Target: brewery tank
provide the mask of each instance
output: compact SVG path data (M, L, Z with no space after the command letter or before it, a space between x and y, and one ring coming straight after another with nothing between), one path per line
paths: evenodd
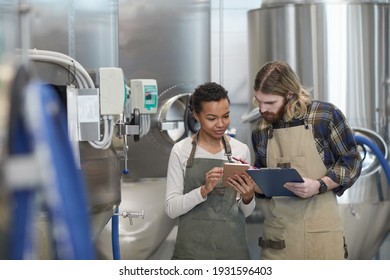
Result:
M124 71L126 77L134 79L141 78L152 78L157 80L159 93L159 109L157 114L152 115L150 132L138 141L131 139L128 156L129 172L125 179L154 178L166 177L168 157L172 144L184 133L183 120L186 98L186 94L191 93L196 85L210 80L211 71L210 62L210 1L176 0L165 1L161 0L147 0L145 1L119 1L119 65Z
M210 80L210 2L202 0L154 0L136 1L132 0L60 1L54 5L48 0L32 0L27 3L26 14L29 18L28 28L20 30L18 24L20 8L18 0L8 0L7 10L1 9L0 20L5 31L7 26L9 30L0 34L0 51L11 51L20 46L17 41L19 35L28 41L27 47L56 52L71 56L86 69L95 81L98 67L122 67L128 86L131 79L156 79L158 87L158 112L151 116L150 132L137 141L130 135L128 145L128 174L121 173L124 166L123 141L114 135L111 147L106 150L96 150L86 142L80 142L80 165L86 180L93 235L97 251L101 258L112 258L111 227L110 220L113 214L113 207L119 205L119 211L137 212L144 210L144 215L138 219L120 219L119 232L123 259L147 259L165 239L177 221L169 219L164 210L165 190L165 181L168 159L171 148L175 142L191 133L192 124L186 119L188 98L196 85ZM46 83L63 86L67 85L72 75L72 69L67 70L45 62L34 62L35 74ZM45 231L46 221L43 226L38 228L44 244L38 258L50 258L47 244L49 239Z
M265 62L273 60L286 60L299 75L303 84L312 90L313 98L331 102L343 111L355 133L369 138L380 150L386 159L389 142L389 75L390 67L389 44L390 32L389 1L302 1L271 0L263 1L260 8L248 11L249 76L253 80L257 72ZM342 219L344 224L350 259L370 259L374 257L382 243L389 233L390 203L389 183L386 179L384 169L374 152L364 146L366 151L361 175L357 182L338 199ZM252 113L245 116L253 128L257 122ZM257 109L250 105L248 111L253 112ZM253 95L251 91L249 105Z
M127 165L130 173L121 175L121 200L120 210L144 211L144 219L134 218L131 225L127 219L120 219L120 246L123 259L144 259L156 257L156 252L174 227L176 221L169 218L165 213L165 185L169 154L174 143L192 133L195 125L188 116L188 98L198 84L210 81L211 76L210 57L210 1L198 0L151 0L137 1L126 0L118 2L119 8L119 65L123 70L127 79L151 78L157 80L158 90L158 109L156 114L150 115L150 131L139 139L128 137ZM97 240L97 248L101 258L110 258L111 247L110 238L112 229L108 223ZM122 143L115 139L114 146L119 156L123 153ZM122 157L121 165L125 164Z
M36 49L70 56L81 64L91 75L94 81L99 67L118 67L118 61L117 25L118 15L117 0L99 0L92 3L84 0L78 1L58 1L54 4L49 0L35 0L27 1L5 0L0 6L1 37L0 48L4 51L1 63L5 65L10 65L14 68L28 65L29 76L56 87L60 96L65 97L63 89L68 85L74 82L72 78L76 70L71 67L67 68L60 66L52 59L35 60L30 57L24 59L27 49ZM77 165L82 171L88 195L88 211L90 215L91 231L91 239L95 240L105 225L111 218L113 211L113 206L121 202L119 158L113 149L99 150L93 148L85 141L79 143L79 149L74 149ZM35 225L30 229L36 237L37 249L34 253L36 258L45 259L54 257L50 238L51 233L60 229L50 230L54 225L49 223L47 211L37 211L37 217ZM2 106L8 106L11 101L7 100ZM46 193L40 194L47 199ZM7 184L2 179L1 183ZM14 106L22 106L22 103Z

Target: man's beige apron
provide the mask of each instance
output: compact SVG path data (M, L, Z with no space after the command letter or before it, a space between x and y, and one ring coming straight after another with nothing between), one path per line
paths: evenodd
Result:
M288 197L274 197L270 199L264 199L260 202L265 204L265 219L263 236L259 238L259 244L261 248L262 259L343 259L347 257L347 253L343 235L343 231L336 196L331 190L323 194L314 195L310 198ZM326 173L326 168L316 148L311 126L305 123L305 125L273 130L273 136L268 140L267 153L267 167L291 167L297 169L302 176L307 178L316 179L323 177Z
M178 232L175 247L172 259L249 259L250 257L246 238L245 221L245 217L243 213L238 207L236 199L236 191L232 188L223 187L220 182L213 191L208 194L207 200L199 204L187 213L179 217ZM208 171L217 166L222 167L225 161L223 160L200 158L194 158L195 151L197 143L193 140L193 148L187 164L184 186L184 193L187 193L205 183L205 175ZM226 138L225 140L225 153L230 157L230 146Z

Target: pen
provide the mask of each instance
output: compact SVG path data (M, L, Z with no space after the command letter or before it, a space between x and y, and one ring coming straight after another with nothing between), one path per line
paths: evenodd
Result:
M232 157L233 159L242 163L243 164L249 164L252 169L259 169L256 167L251 165L247 162L241 159L236 157Z

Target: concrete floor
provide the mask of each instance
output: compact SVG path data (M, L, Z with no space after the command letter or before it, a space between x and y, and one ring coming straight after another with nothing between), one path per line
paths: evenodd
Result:
M177 226L175 226L170 233L167 238L162 244L148 259L153 260L169 260L172 254L174 248L177 231ZM259 233L262 229L262 225L257 223L247 223L247 230L248 240L251 257L254 260L260 260L260 250L257 244L258 237ZM385 239L376 255L371 260L390 260L390 235L389 233L386 239Z
M376 260L390 260L390 234L388 234L387 237L382 244L377 254L373 259Z

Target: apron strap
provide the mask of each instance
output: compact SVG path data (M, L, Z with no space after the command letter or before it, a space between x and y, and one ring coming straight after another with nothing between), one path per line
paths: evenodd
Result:
M273 125L272 124L268 126L268 139L272 139L273 137Z
M199 133L198 131L194 137L193 136L192 145L192 149L188 160L187 163L186 167L189 168L191 168L193 164L194 160L194 157L196 149L197 143Z
M258 240L258 244L261 248L265 249L269 248L274 249L279 249L277 250L283 249L286 247L285 242L285 240L265 240L261 237L260 236Z
M227 135L223 135L223 141L225 152L225 156L227 156L229 162L231 163L233 162L232 158L232 154L231 147L226 136Z
M304 121L305 129L309 129L308 119L307 116L304 118Z
M194 159L197 143L199 135L199 132L197 132L192 141L192 147L190 155L186 165L187 169L188 168L192 167ZM226 135L223 135L223 138L222 138L224 146L225 152L225 156L227 156L229 162L233 162L232 158L232 154L231 147L227 139Z

